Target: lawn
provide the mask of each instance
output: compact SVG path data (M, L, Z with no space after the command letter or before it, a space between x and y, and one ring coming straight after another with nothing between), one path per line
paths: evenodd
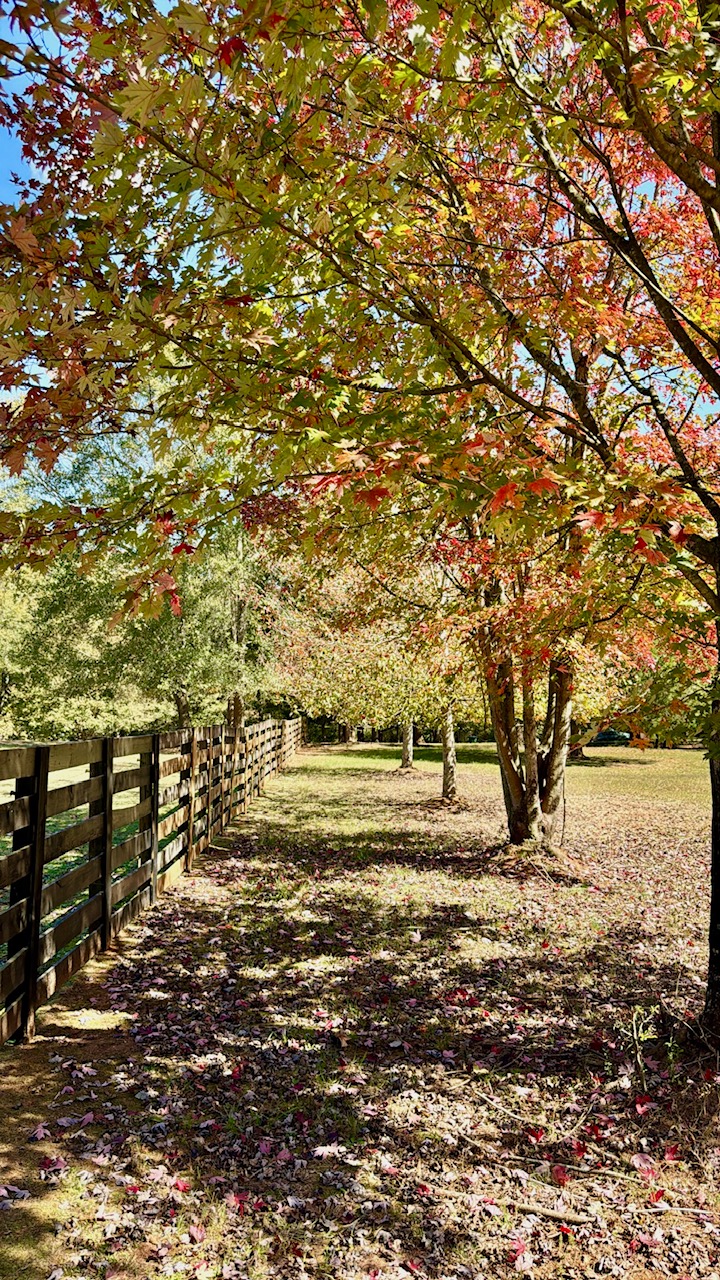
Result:
M123 938L118 952L92 964L41 1016L41 1035L32 1046L4 1050L0 1182L31 1192L0 1216L0 1278L103 1277L189 1276L205 1280L266 1280L270 1277L479 1280L525 1274L538 1279L720 1275L718 1058L693 1030L701 1005L707 887L708 791L701 753L598 749L569 771L565 843L576 872L559 877L550 865L503 854L500 785L490 746L460 747L461 805L441 805L439 752L422 748L411 776L397 774L398 748L369 745L303 752L229 837Z

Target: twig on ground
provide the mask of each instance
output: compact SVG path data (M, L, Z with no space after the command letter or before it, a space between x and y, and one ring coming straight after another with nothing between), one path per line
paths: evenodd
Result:
M595 1218L576 1214L570 1211L564 1211L553 1209L531 1202L526 1202L509 1199L505 1199L495 1202L505 1207L513 1208L520 1212L533 1214L571 1225L586 1225L594 1222Z

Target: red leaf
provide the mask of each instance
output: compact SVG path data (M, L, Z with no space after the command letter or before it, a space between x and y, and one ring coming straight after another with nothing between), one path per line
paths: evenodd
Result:
M527 487L530 492L540 495L544 492L553 493L559 492L559 484L549 476L541 476L536 479L528 483Z
M515 506L516 504L514 500L517 493L518 487L514 482L510 482L497 490L490 502L490 511L495 514L506 506Z
M636 1169L640 1172L641 1176L647 1180L652 1180L657 1176L653 1159L649 1156L643 1153L637 1153L631 1157L631 1162Z
M606 517L605 513L598 511L587 511L581 513L575 517L575 521L581 529L587 529L595 528L600 529L604 527L606 521Z
M373 511L377 509L383 500L391 496L390 490L382 486L373 486L375 487L360 491L355 496L355 503L366 503Z
M217 52L217 56L220 63L230 67L237 53L245 54L249 51L249 47L245 41L238 35L234 35L221 43L218 47Z

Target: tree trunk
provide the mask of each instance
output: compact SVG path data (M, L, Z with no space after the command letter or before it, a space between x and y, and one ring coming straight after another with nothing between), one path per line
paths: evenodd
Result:
M371 730L371 742L376 743L378 742L378 732L376 727L372 725Z
M570 737L572 702L572 671L569 659L552 662L548 677L548 707L541 738L538 742L532 680L529 672L523 674L523 720L524 754L520 753L515 715L515 690L512 660L507 656L486 678L488 697L500 768L510 841L515 844L544 841L550 843L556 838L564 807L564 780Z
M401 769L413 769L414 749L413 721L405 721L402 726L402 752Z
M541 800L544 817L544 837L551 842L555 838L562 813L564 826L565 777L571 736L573 679L572 667L569 658L564 658L562 665L556 663L553 677L555 686L553 731L548 755L545 760L545 779Z
M182 689L176 689L173 694L173 699L175 703L179 728L187 728L191 726L190 706L186 690Z
M709 762L710 773L712 814L711 825L710 909L708 941L709 949L708 974L703 1022L706 1029L716 1036L720 1036L720 758L711 754ZM720 699L714 698L712 703L713 723L720 713ZM717 750L720 746L716 739L717 731L711 730L711 739L708 746Z
M443 758L443 773L442 798L451 801L457 799L457 767L453 713L452 704L448 703L444 710L441 726L441 731Z
M509 658L505 660L486 676L486 683L491 720L497 749L510 841L519 845L529 838L523 767L519 751L515 724L513 666Z
M528 838L533 841L543 840L544 832L540 790L540 769L532 674L525 668L522 678L523 712L523 729L525 772L525 807Z

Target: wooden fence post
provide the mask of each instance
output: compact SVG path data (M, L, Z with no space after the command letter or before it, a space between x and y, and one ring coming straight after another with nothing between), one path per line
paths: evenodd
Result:
M155 903L157 896L158 862L159 858L158 843L159 809L160 774L160 733L152 734L151 771L151 881L151 902Z
M223 723L220 728L220 743L219 747L220 761L220 807L219 834L222 835L226 825L226 818L225 811L227 786L226 773L226 759L227 737L225 724Z
M111 936L112 898L113 805L114 779L114 738L106 737L103 744L104 790L103 799L104 803L103 818L104 816L103 845L101 853L102 879L102 949L107 949Z
M28 881L28 904L26 934L27 944L21 1026L20 1030L23 1040L31 1039L35 1031L35 1010L37 1002L40 933L46 827L50 745L41 745L36 748L35 775L35 794L33 806L30 849L31 859Z
M35 796L37 784L37 770L31 775L16 778L14 794L15 800ZM28 897L29 891L29 874L12 882L9 891L9 905L12 906ZM32 844L32 825L17 829L13 834L12 843L12 850L20 850ZM13 935L8 941L7 948L8 960L19 953L26 945L26 928ZM32 824L32 816L34 800L30 799L30 823Z
M198 763L198 730L193 727L191 739L189 794L188 841L185 869L190 872L193 864L193 860L195 836L194 832L196 815L196 798Z
M88 816L103 816L103 828L101 834L89 843L88 858L99 856L101 860L101 873L99 879L90 885L88 891L89 900L98 894L102 895L101 922L102 949L106 950L110 942L112 905L111 898L112 874L114 749L112 736L102 739L102 753L100 761L91 763L89 769L89 777L102 779L102 793L98 799L90 802Z

